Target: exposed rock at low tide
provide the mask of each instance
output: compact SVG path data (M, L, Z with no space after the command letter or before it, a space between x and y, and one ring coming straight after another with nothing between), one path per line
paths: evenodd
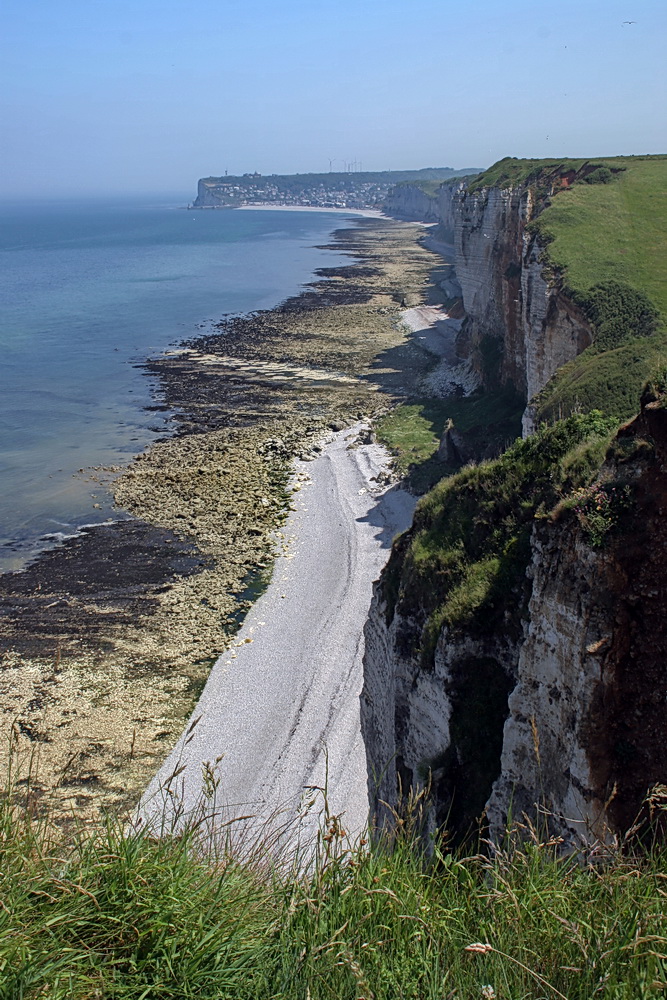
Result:
M282 545L280 527L296 487L288 478L291 456L311 453L333 428L342 428L362 416L381 412L427 371L433 360L409 342L398 320L397 288L418 300L427 285L434 257L419 245L420 227L380 220L361 220L354 229L338 231L332 249L350 254L351 264L325 270L307 291L272 310L224 320L217 330L145 364L159 385L156 405L175 412L175 434L142 454L111 485L124 519L85 531L44 555L22 573L0 575L0 708L7 725L14 724L13 748L20 758L38 752L37 768L28 786L34 801L50 794L62 818L75 810L78 821L95 817L101 807L117 811L131 805L174 744L217 655L232 641L238 624L269 573L273 554Z

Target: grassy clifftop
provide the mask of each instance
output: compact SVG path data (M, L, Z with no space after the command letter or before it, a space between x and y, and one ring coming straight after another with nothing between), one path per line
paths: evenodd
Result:
M552 193L535 226L549 243L549 261L566 274L568 287L581 291L602 280L611 279L626 282L646 292L667 316L667 283L663 280L667 269L667 154L589 159L519 159L507 157L470 180L467 191L473 192L489 187L505 188L526 185L532 187L537 197Z
M540 621L531 604L530 558L542 558L533 530L540 521L554 547L564 547L572 529L583 546L609 550L609 559L627 551L630 535L642 538L645 525L659 519L660 488L648 489L660 461L653 433L624 430L618 437L619 423L638 412L644 386L651 383L645 399L664 398L667 367L667 312L664 286L667 156L606 161L503 161L485 175L501 187L522 183L531 186L540 210L530 227L542 267L551 280L550 309L559 310L573 301L593 329L593 345L556 373L537 399L537 434L512 444L498 457L454 470L430 459L430 468L442 478L419 502L411 529L397 541L382 579L382 590L398 656L407 673L419 669L425 692L443 685L451 707L444 750L420 763L408 763L413 781L424 765L440 775L433 790L437 820L446 822L451 835L464 834L479 818L500 770L501 735L507 714L507 675L516 671L526 620ZM443 416L452 418L464 445L480 459L494 452L476 445L481 434L490 442L509 416L489 391L473 397L415 403L387 416L378 429L392 445L400 442L403 466L434 447L435 431L446 426ZM410 704L397 725L397 753L410 759L412 734L403 735L425 703L402 694ZM600 607L625 600L630 584L600 581ZM580 585L572 572L572 629L584 631L583 614L577 621ZM638 781L642 793L654 780L644 757ZM645 628L647 642L659 650L659 630L653 622ZM414 484L429 463L409 469ZM581 708L566 698L563 707L575 715ZM504 267L500 253L490 266ZM435 660L439 642L444 660ZM463 231L469 223L464 204ZM424 679L437 666L435 679Z
M585 159L522 159L511 157L506 157L491 166L471 180L467 189L472 192L488 187L507 188L536 182L540 177L545 177L549 175L561 176L571 171L577 172L589 161Z
M486 187L508 188L526 185L531 187L538 198L546 199L546 205L534 226L549 244L549 261L566 276L567 287L582 292L599 281L612 280L626 282L646 293L667 316L667 282L663 279L667 269L667 154L589 159L519 159L507 157L469 181L468 192L474 192Z
M613 280L626 283L644 292L667 317L667 156L617 158L600 162L619 171L605 183L578 183L562 190L538 218L538 230L549 242L549 261L564 273L568 287L576 291L585 291L600 281Z
M667 155L596 160L502 160L476 179L473 186L530 184L546 205L531 225L544 247L542 264L585 314L595 333L593 345L558 371L536 399L538 421L548 424L531 440L515 443L497 460L451 475L431 457L447 415L473 446L475 427L470 422L477 409L485 410L484 431L489 438L494 424L506 434L508 414L493 393L462 400L434 400L400 408L382 421L378 431L398 452L398 466L419 484L422 471L445 477L420 503L413 528L393 552L384 581L390 612L398 605L403 615L422 621L421 654L428 663L443 625L457 629L500 628L519 608L533 520L564 496L594 482L619 422L638 412L641 390L649 380L662 386L667 365L667 202Z
M667 156L618 157L600 162L596 170L608 170L601 183L574 183L558 192L532 225L546 246L545 263L587 315L595 333L595 344L558 372L538 397L538 419L553 421L557 416L595 407L622 420L636 411L640 388L667 360L667 235Z
M554 422L573 413L597 410L619 422L637 412L642 387L667 365L667 209L667 155L595 159L524 160L505 158L474 178L468 185L468 192L487 187L530 186L543 208L531 225L545 248L542 257L545 270L582 309L595 331L595 344L558 372L536 399L537 421ZM489 393L468 400L416 400L392 413L378 427L383 440L396 451L398 468L404 473L412 470L412 481L422 489L444 471L433 459L446 418L453 418L458 429L471 438L471 443L511 440L516 433L517 400L511 408L506 392L495 398Z

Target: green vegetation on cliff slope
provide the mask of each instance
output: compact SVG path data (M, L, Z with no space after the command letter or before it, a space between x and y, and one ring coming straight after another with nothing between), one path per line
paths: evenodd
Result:
M561 369L537 397L537 421L553 422L570 414L596 409L620 421L636 413L641 388L667 360L667 201L667 155L595 159L522 160L506 157L468 183L469 193L487 187L529 186L542 210L531 225L545 246L544 264L593 326L595 344ZM389 415L379 426L380 436L397 454L397 467L404 473L410 471L412 484L421 492L447 471L433 459L446 418L452 418L458 430L465 433L478 456L491 444L506 443L519 433L516 417L493 392L472 400L416 400ZM431 181L417 186L427 192Z
M473 192L486 187L515 187L522 185L532 188L538 203L539 215L532 225L548 245L548 262L562 274L568 289L581 294L599 282L613 280L626 284L645 293L667 318L667 284L664 279L667 267L667 155L638 156L585 159L524 160L507 157L469 181L468 191ZM546 202L541 212L539 201Z
M593 345L558 371L535 400L539 432L529 440L515 442L498 458L454 472L427 456L444 424L437 415L452 417L461 437L460 465L467 460L465 444L477 459L490 453L473 440L471 429L492 437L509 415L493 408L498 391L462 400L429 401L404 407L385 418L379 429L399 453L399 465L423 459L410 473L412 483L423 481L429 468L443 478L418 504L412 528L396 542L381 582L389 620L399 613L394 634L399 655L429 671L439 640L448 663L446 684L451 709L447 749L422 763L424 774L440 772L433 785L438 821L447 824L452 836L467 836L479 818L499 772L510 673L522 638L532 584L527 574L534 530L543 517L553 521L554 532L576 515L583 540L600 549L629 528L637 500L629 465L620 467L613 456L627 441L613 441L620 422L636 413L647 381L663 392L667 352L666 231L667 157L637 157L600 161L502 161L468 186L478 207L486 201L488 185L529 187L538 212L527 233L538 239L539 262L554 285L551 305L579 316L592 329ZM462 423L474 408L490 409L485 429ZM648 439L635 445L649 455L653 446ZM561 336L570 336L564 320Z
M587 415L575 415L541 431L527 440L518 440L502 455L493 461L467 467L456 474L442 479L418 504L412 528L394 547L384 578L384 591L390 617L398 606L403 617L422 622L421 653L425 666L430 662L442 628L488 633L499 629L511 632L519 628L518 616L525 598L525 572L530 554L530 536L536 515L550 511L566 494L589 483L600 467L617 422L595 411Z
M505 188L534 183L544 177L557 177L564 176L570 172L577 172L591 160L564 158L558 159L522 159L511 157L506 157L495 163L472 179L468 185L468 191L473 192L486 187L494 187ZM602 161L594 161L596 165L602 165Z
M395 469L407 479L409 487L417 494L425 492L441 479L444 474L455 470L447 467L436 457L443 431L448 420L452 420L457 430L465 435L466 442L475 453L480 455L490 450L496 454L513 442L521 433L521 416L525 405L523 398L511 386L500 390L478 393L468 397L434 398L419 398L396 407L378 421L376 427L378 438L393 452Z
M558 858L558 841L540 843L538 836L509 857L500 851L493 860L450 852L437 837L428 857L408 821L393 842L352 846L346 841L336 817L328 817L308 868L272 864L264 850L203 852L194 828L160 839L112 827L83 834L70 849L50 842L44 828L16 815L3 798L0 802L0 999L7 1000L357 1000L543 1000L550 997L566 1000L642 1000L663 995L667 985L667 918L664 911L665 857L662 851L640 855L606 849L585 858Z

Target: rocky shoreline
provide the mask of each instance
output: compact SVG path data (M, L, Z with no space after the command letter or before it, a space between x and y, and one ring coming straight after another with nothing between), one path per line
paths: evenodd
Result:
M145 364L160 386L158 405L174 412L175 435L152 446L111 483L116 503L130 518L90 528L43 555L22 572L0 576L0 711L13 734L6 747L21 760L31 759L33 774L23 778L34 802L46 797L62 819L93 820L105 809L118 813L130 807L177 739L217 655L231 643L246 611L262 587L281 543L280 528L299 484L289 477L292 457L316 454L326 434L361 417L376 417L408 392L433 364L432 356L408 339L398 319L401 306L425 300L435 257L420 245L422 226L377 219L360 219L353 228L334 233L335 249L352 257L350 266L321 269L310 286L275 309L224 320L216 330Z

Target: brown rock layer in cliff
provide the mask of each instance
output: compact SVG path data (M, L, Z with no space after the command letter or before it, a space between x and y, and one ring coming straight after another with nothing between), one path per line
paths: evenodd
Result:
M620 454L616 464L632 484L634 508L622 534L614 540L612 569L605 581L615 599L610 644L602 652L602 678L589 718L589 756L593 774L598 781L600 798L608 801L608 816L614 828L625 833L639 815L648 790L657 783L667 783L667 578L664 570L667 541L667 411L662 400L647 404L640 415L621 430L618 439Z

